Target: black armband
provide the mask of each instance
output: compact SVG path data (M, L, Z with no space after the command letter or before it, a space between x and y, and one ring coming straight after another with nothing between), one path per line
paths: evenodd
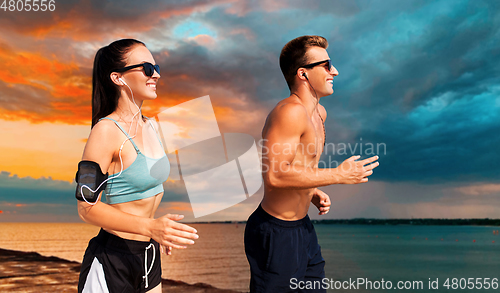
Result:
M103 183L108 177L108 173L103 174L101 169L98 163L91 161L84 161L79 162L78 166L78 170L76 174L75 180L77 183L75 198L81 201L87 201L92 203L96 202L101 191L102 191L106 188L107 182ZM98 187L100 188L96 192L92 192L89 188L94 190ZM83 192L84 199L83 197L81 192ZM87 186L88 188L84 187Z

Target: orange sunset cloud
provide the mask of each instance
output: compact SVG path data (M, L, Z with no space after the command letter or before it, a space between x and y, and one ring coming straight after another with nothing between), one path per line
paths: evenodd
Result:
M0 112L7 120L20 120L25 119L34 123L46 121L60 121L66 123L84 123L88 118L90 109L88 105L91 91L91 78L82 74L79 70L79 66L74 61L62 62L55 56L46 57L36 52L16 51L3 47L0 51L0 62L4 65L0 69L0 88L7 98L8 104Z
M231 2L226 0L197 3L186 3L180 2L175 4L158 2L142 3L135 9L133 14L121 15L114 10L110 10L101 3L88 0L65 5L61 7L56 4L56 10L49 15L37 16L41 18L34 20L29 12L16 14L16 18L8 15L0 21L0 25L20 34L40 39L47 38L58 38L84 42L99 40L127 37L131 34L144 33L162 25L168 19L180 16L187 16L197 12L205 12L220 4ZM116 28L127 28L126 32Z
M98 48L116 39L130 37L147 40L148 34L164 27L167 31L179 21L178 17L188 16L198 12L206 12L222 4L227 7L239 4L231 0L226 0L197 3L187 3L169 4L165 3L141 4L133 11L134 15L116 13L89 0L58 6L54 13L38 14L19 13L14 16L10 14L0 19L0 24L8 34L0 34L0 90L3 103L0 109L0 121L2 134L5 139L0 144L0 171L7 171L22 177L40 178L45 177L72 182L74 175L75 167L81 156L90 129L92 84L91 72L94 55ZM221 132L260 132L254 126L264 120L267 111L239 92L238 87L228 79L233 74L230 70L220 75L205 75L195 71L187 71L174 75L179 57L175 52L175 48L165 48L162 42L151 42L151 49L162 69L172 64L159 82L157 99L145 102L143 106L144 115L152 117L165 109L202 96L211 95L212 104ZM247 39L255 40L254 32L245 28L234 28L228 33L221 32L217 38L202 34L181 41L193 47L199 46L211 49L221 39L228 36L243 35ZM166 44L170 40L165 36Z

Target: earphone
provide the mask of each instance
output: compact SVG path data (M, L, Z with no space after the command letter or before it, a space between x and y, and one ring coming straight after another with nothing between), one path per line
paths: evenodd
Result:
M319 102L319 98L318 100L317 94L314 88L311 84L305 72L303 72L302 75L303 76L305 77L309 85L313 90L315 94L316 101L316 105L315 108L319 116L322 121L323 125L324 135L325 139L324 140L324 147L326 143L326 132L324 124L324 121L320 113L319 112L318 108L316 107ZM291 94L294 94L300 98L297 94L293 93Z
M305 72L304 73L303 71L302 76L304 76L308 82L310 86L314 91L317 102L318 104L319 102L316 91L315 90L313 86L311 85L309 80Z
M94 205L99 201L99 198L101 194L99 194L99 196L94 203L90 203L85 197L83 193L83 188L85 187L86 188L93 193L100 189L101 186L108 181L115 178L119 177L122 173L124 168L123 167L123 161L121 155L121 154L123 147L127 140L131 140L133 137L134 139L137 134L137 130L139 123L137 123L136 126L136 131L134 136L130 137L130 134L123 142L119 150L119 156L121 165L121 169L119 173L115 176L108 178L101 183L95 190L93 190L89 187L86 185L82 185L80 191L82 197L87 204ZM128 87L131 93L133 103L135 104L138 109L138 111L133 115L131 123L129 129L128 133L130 133L131 128L135 117L137 114L141 113L141 118L142 116L141 110L142 104L141 107L137 106L133 97L133 93L131 89L125 81L120 77L119 76L118 80Z
M128 84L120 77L117 79L123 83L123 84L128 86Z

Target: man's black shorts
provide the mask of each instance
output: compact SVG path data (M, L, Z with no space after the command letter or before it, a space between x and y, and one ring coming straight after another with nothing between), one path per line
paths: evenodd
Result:
M249 218L246 225L244 242L246 255L250 265L251 271L250 292L326 292L325 289L317 288L317 290L305 290L293 289L300 281L320 283L325 276L324 268L325 262L321 254L321 249L318 243L315 230L308 216L296 221L287 221L275 218L269 214L259 205ZM291 283L292 278L297 279Z

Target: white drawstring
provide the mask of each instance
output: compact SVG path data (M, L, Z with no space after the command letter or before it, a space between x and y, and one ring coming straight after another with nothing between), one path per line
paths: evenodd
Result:
M152 242L150 244L145 250L145 265L144 263L145 274L143 277L144 280L145 278L145 288L148 288L148 275L150 272L154 264L155 258L155 247ZM152 247L153 249L153 256L151 264L149 270L147 268L147 251Z

